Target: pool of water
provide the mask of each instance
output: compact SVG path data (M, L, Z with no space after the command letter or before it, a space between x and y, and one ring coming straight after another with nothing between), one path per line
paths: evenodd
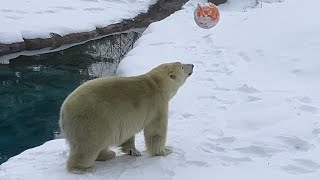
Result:
M18 154L27 149L40 145L49 140L56 138L59 133L58 119L59 109L65 97L78 86L87 80L103 76L114 75L117 65L127 52L131 49L133 44L141 35L136 32L129 32L110 36L99 40L93 41L64 50L39 55L27 56L20 56L11 60L5 64L0 64L0 160L0 164L6 161L11 157Z

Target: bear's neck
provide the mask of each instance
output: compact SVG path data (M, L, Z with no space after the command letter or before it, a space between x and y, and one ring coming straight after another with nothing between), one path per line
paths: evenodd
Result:
M168 101L172 99L172 97L176 94L177 90L169 86L172 86L166 76L162 75L162 73L153 73L152 71L148 73L143 76L146 76L152 84L158 91L163 97L164 98L168 100Z

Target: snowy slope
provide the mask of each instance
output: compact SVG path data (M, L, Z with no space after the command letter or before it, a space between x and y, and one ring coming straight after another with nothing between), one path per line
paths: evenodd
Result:
M0 166L0 179L12 180L23 179L31 180L46 179L92 179L96 180L105 179L171 179L186 180L191 179L258 180L318 180L320 176L320 94L319 72L320 64L320 22L311 17L320 17L320 12L316 10L320 4L319 0L306 0L302 5L300 0L287 0L281 3L264 4L263 8L248 8L243 12L243 4L236 0L231 0L230 4L220 6L221 12L221 20L215 28L208 30L200 29L193 21L193 11L198 0L191 0L182 10L159 22L151 24L140 39L136 42L135 47L119 65L118 74L124 76L134 75L144 73L160 63L178 60L195 64L194 72L170 103L169 131L167 144L173 147L174 153L166 157L151 157L146 154L142 136L138 136L138 149L143 150L143 156L138 158L120 155L114 160L103 163L96 163L97 170L94 174L84 175L72 175L67 173L64 167L68 151L63 140L50 141L41 146L26 151Z
M23 41L23 38L31 39L36 38L49 38L51 32L58 34L62 36L72 33L92 31L97 27L105 27L111 24L120 22L124 19L130 19L142 12L146 12L151 4L155 3L156 0L85 0L1 0L0 5L0 43L6 44Z

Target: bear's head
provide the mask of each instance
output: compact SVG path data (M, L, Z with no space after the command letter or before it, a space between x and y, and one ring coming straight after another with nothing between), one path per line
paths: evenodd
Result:
M174 96L180 87L185 83L187 78L193 73L193 69L194 65L192 64L183 64L180 62L173 62L171 63L165 63L158 66L151 71L152 75L159 87L159 88L168 93L170 99Z
M192 64L183 64L179 62L175 62L173 63L168 63L168 70L167 72L168 76L173 83L177 84L178 87L182 86L185 82L188 77L193 73L193 69L194 65Z

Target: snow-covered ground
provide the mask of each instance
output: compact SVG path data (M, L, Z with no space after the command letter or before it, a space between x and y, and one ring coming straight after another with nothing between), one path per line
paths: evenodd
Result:
M23 41L23 38L31 39L36 38L46 38L50 37L50 33L55 33L61 35L61 36L73 33L91 31L96 29L96 27L105 27L111 24L120 22L124 19L131 19L142 12L147 12L150 5L155 3L157 0L1 0L0 5L0 43L7 44Z
M160 63L178 60L195 65L194 73L171 101L168 138L167 144L173 147L174 153L166 157L150 157L145 151L143 139L140 134L137 140L138 148L144 152L142 157L131 157L119 154L113 161L96 163L97 170L94 174L80 175L68 174L65 169L65 163L68 151L63 139L50 141L41 146L26 151L8 161L0 166L0 179L10 180L93 179L91 180L114 179L148 180L152 179L189 180L187 179L261 180L320 180L320 84L318 79L320 75L320 22L315 17L320 17L319 0L286 0L280 3L263 4L263 8L248 8L244 13L242 0L230 0L230 4L220 5L221 20L215 28L208 30L201 29L193 22L193 12L198 0L191 0L179 11L162 21L151 24L119 66L118 74L124 76L134 75L144 73Z

